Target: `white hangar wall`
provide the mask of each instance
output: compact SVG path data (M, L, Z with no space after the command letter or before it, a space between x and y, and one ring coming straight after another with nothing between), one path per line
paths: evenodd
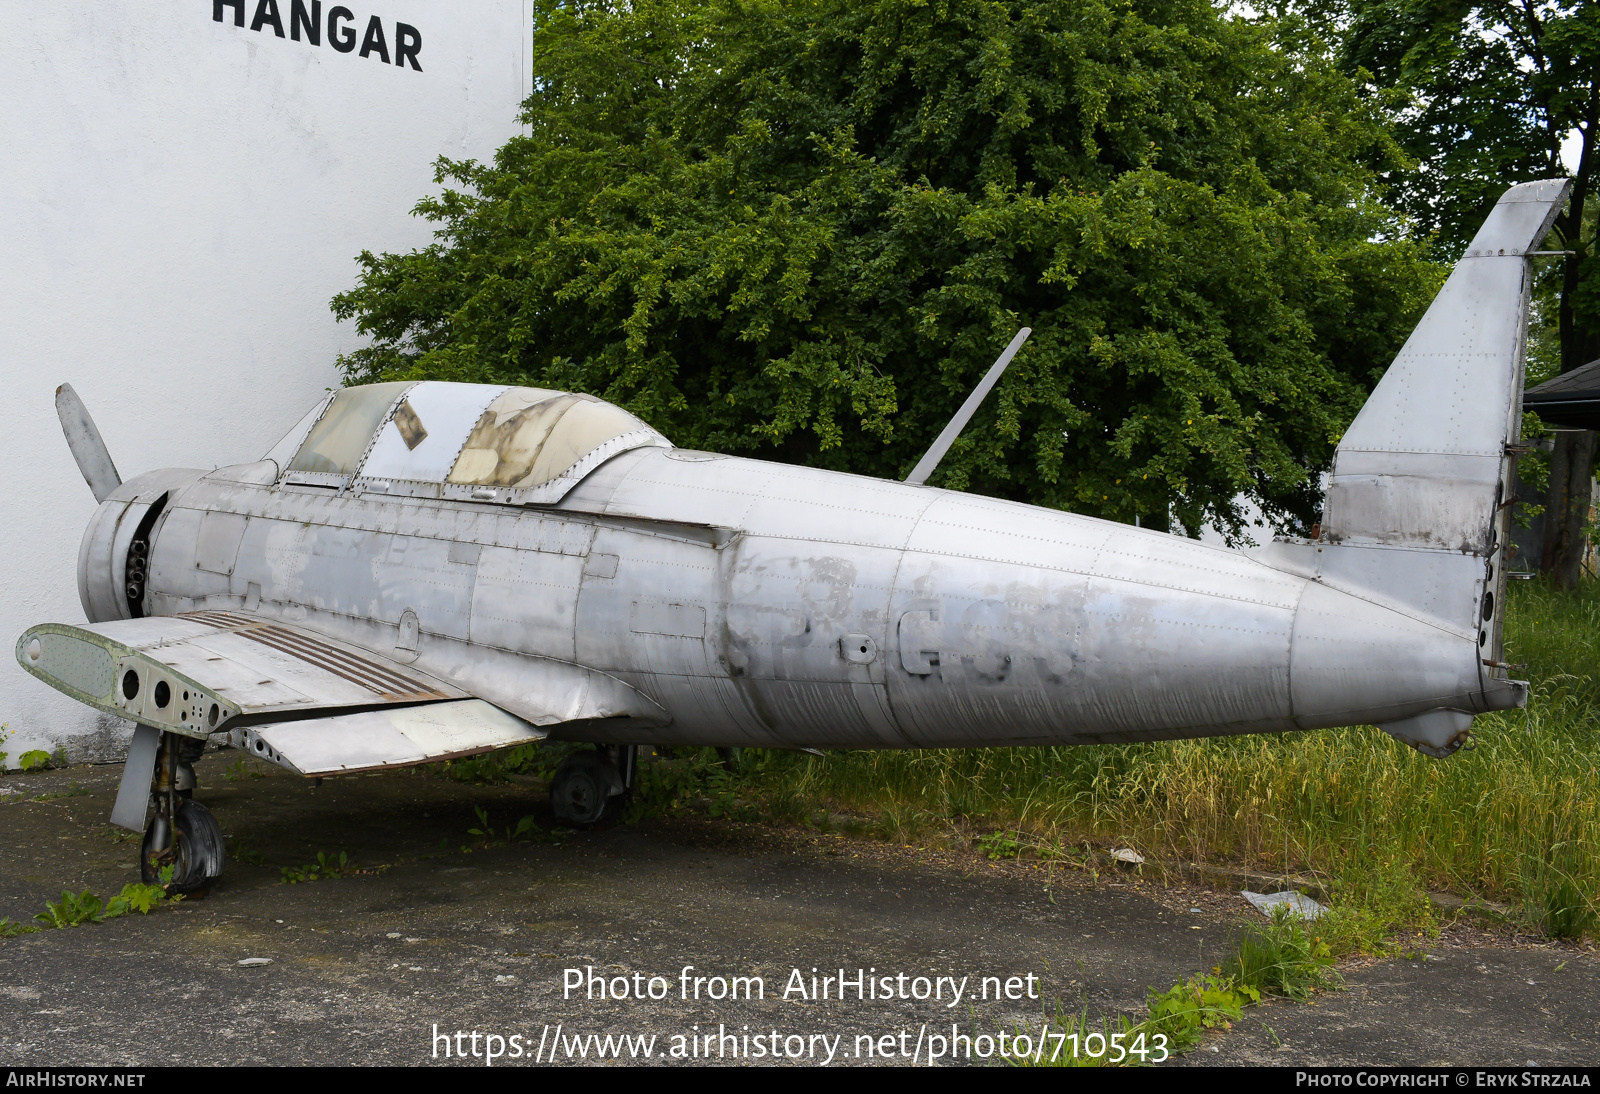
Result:
M0 4L0 339L0 723L9 724L9 767L26 749L63 747L72 759L108 759L120 754L128 726L85 709L26 675L15 662L14 641L25 627L43 621L82 622L75 572L79 538L95 506L62 437L52 404L55 387L70 381L92 411L123 477L162 466L210 467L258 457L337 379L335 357L359 343L353 330L334 321L328 300L355 282L358 253L426 245L431 226L408 215L418 198L432 191L436 156L486 158L515 131L518 106L526 94L531 30L529 0L236 0L164 0L152 3Z

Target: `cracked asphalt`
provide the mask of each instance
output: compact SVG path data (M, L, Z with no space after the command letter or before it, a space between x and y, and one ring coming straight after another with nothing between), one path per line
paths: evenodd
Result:
M263 766L230 780L234 752L202 759L198 797L214 810L236 853L208 897L96 924L0 939L0 1065L483 1064L490 1033L501 1038L502 1066L545 1061L557 1026L575 1064L630 1057L588 1037L655 1036L650 1062L702 1062L708 1032L712 1063L926 1064L940 1037L1010 1034L1056 1012L1138 1013L1148 987L1166 987L1216 962L1252 911L1236 894L930 850L802 829L686 817L574 834L555 843L488 841L470 834L482 809L498 832L527 814L550 827L544 800L531 785L473 786L406 772L309 782ZM1587 949L1448 930L1423 956L1346 967L1346 988L1303 1004L1268 1002L1176 1063L1580 1065L1600 1060L1600 963ZM0 915L24 921L66 889L109 896L137 877L137 843L106 824L120 767L82 766L0 777L0 828L9 866L0 876ZM895 998L813 997L813 975L887 978ZM282 868L310 865L319 852L360 871L334 879L285 885ZM765 998L708 998L735 977L760 980ZM570 976L605 976L606 999L567 989ZM938 999L906 996L938 984ZM702 977L701 997L682 997Z

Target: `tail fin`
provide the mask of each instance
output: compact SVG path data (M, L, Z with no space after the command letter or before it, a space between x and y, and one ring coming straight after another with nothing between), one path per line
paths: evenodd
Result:
M1338 446L1325 506L1324 535L1328 542L1426 548L1487 556L1504 535L1504 502L1512 470L1505 446L1518 440L1531 270L1526 254L1540 244L1566 200L1571 180L1551 180L1515 185L1503 195Z
M1501 621L1505 576L1501 548L1509 542L1510 492L1515 467L1507 445L1519 440L1531 269L1527 254L1540 244L1567 198L1568 180L1550 180L1514 186L1503 195L1344 437L1335 454L1320 541L1275 540L1256 555L1266 563L1434 623L1446 648L1456 644L1478 684L1468 692L1441 698L1437 708L1380 727L1431 756L1445 756L1462 746L1474 714L1522 705L1527 685L1507 679Z

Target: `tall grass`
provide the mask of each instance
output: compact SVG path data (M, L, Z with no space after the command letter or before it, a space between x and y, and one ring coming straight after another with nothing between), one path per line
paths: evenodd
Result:
M1478 747L1442 761L1424 757L1373 727L1119 746L841 753L802 762L784 773L791 791L876 814L906 834L925 827L1014 828L1053 843L1129 844L1156 858L1319 876L1348 901L1383 902L1391 916L1409 903L1425 908L1425 889L1443 890L1516 904L1549 933L1571 935L1594 929L1600 879L1600 582L1571 595L1537 582L1514 583L1508 596L1507 643L1510 661L1523 662L1533 690L1526 710L1479 717L1472 728Z

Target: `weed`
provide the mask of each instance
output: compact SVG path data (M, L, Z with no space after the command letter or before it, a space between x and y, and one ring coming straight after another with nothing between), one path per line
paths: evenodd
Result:
M1238 982L1232 978L1213 975L1198 975L1163 992L1151 989L1147 999L1150 1015L1144 1026L1151 1032L1166 1034L1171 1051L1175 1054L1186 1051L1197 1043L1206 1030L1219 1027L1225 1028L1242 1016L1243 1007L1260 1001L1260 989Z
M76 927L85 922L97 922L102 918L103 902L87 889L78 895L64 889L60 902L47 902L45 911L34 916L35 920L54 928Z
M735 772L731 772L728 765L719 764L710 767L706 773L707 814L713 817L727 817L734 820L750 822L760 819L760 811L745 795L746 781Z
M223 777L230 781L241 781L247 779L257 779L266 777L263 773L253 770L245 757L240 757L230 764L224 772Z
M107 903L102 918L112 918L135 911L142 915L146 915L153 909L165 903L173 903L182 899L181 895L169 897L161 886L131 883L124 886L121 892Z
M1022 846L1019 833L1012 831L1001 831L979 837L977 843L980 850L991 860L997 860L1019 857Z
M301 867L281 867L283 884L294 884L341 878L359 871L349 863L348 853L340 851L336 859L323 852L318 852L316 861Z
M1066 1038L1057 1046L1065 1050L1033 1060L1012 1059L1017 1066L1086 1066L1163 1062L1167 1055L1179 1055L1196 1046L1208 1030L1228 1027L1268 992L1303 1001L1315 990L1340 986L1329 945L1318 935L1309 934L1305 925L1289 909L1279 908L1269 925L1246 927L1230 958L1207 974L1199 974L1164 991L1148 989L1148 1018L1137 1023L1123 1016L1092 1023L1086 1011L1073 1016L1058 1010L1041 1028L1041 1035L1052 1026Z
M28 933L34 933L40 930L39 927L11 921L8 917L0 917L0 938L13 937Z
M51 765L51 757L48 752L41 750L31 750L21 754L19 758L19 766L21 770L26 771L48 769Z
M46 902L46 910L35 915L34 919L50 928L63 929L122 916L133 910L146 915L155 907L181 900L181 895L169 897L161 886L130 883L108 902L104 902L89 889L77 894L64 890L58 902ZM0 920L0 936L24 933L40 929L12 923L8 920ZM170 881L170 874L163 880Z
M84 796L91 796L92 792L74 779L69 781L69 785L67 789L60 791L38 795L31 800L38 802L42 802L66 798Z
M1550 937L1577 939L1600 928L1594 901L1584 894L1578 879L1586 873L1587 856L1565 842L1556 842L1538 851L1524 855L1522 886L1528 919Z
M578 748L571 745L544 745L532 743L498 751L447 761L429 766L427 770L440 777L480 785L489 785L509 782L514 775L532 775L538 777L549 777L564 757Z
M810 802L806 794L788 782L781 782L768 797L766 803L767 816L770 820L780 823L802 823L807 819ZM913 834L910 830L892 832L885 830L885 838L912 838Z
M1332 967L1334 960L1331 949L1323 938L1309 934L1301 919L1288 908L1276 908L1269 926L1248 926L1240 937L1234 956L1216 971L1238 984L1301 1001L1306 1001L1314 990L1336 986L1341 981Z
M905 842L918 838L928 826L930 818L925 811L913 805L891 801L884 804L875 823L872 827L877 837L890 842Z
M567 836L573 834L572 830L560 827L547 831L540 827L532 815L523 816L514 826L509 826L497 833L493 827L486 810L474 805L474 812L478 820L478 827L468 828L468 834L479 837L481 841L476 849L482 850L519 841L538 842L558 844ZM448 838L440 843L442 847L448 846Z

